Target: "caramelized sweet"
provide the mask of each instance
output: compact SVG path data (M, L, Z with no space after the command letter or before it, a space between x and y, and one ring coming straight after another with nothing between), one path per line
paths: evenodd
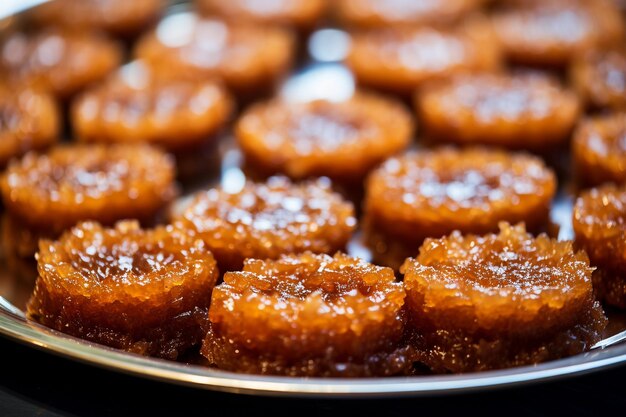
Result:
M575 59L570 72L573 85L587 104L593 108L626 109L626 48L614 48L609 50L591 51Z
M558 242L542 234L535 238L527 233L523 225L511 226L502 222L499 234L490 234L483 236L461 235L458 231L444 238L426 240L417 257L406 261L401 270L404 274L409 321L414 331L422 337L418 345L420 361L436 372L467 372L534 364L583 352L599 341L607 320L598 302L594 299L591 276L593 270L585 253L573 251L571 242Z
M160 227L153 230L142 230L136 221L119 222L113 229L106 229L96 223L88 222L77 225L55 242L42 240L37 257L39 276L27 308L28 317L42 324L68 334L102 344L136 353L174 359L201 341L212 291L218 276L216 264L210 252L206 251L202 242L176 232L170 227Z
M58 233L82 220L94 220L109 224L121 219L130 218L152 221L175 195L174 181L175 169L172 159L162 152L145 145L117 145L108 147L100 145L57 147L46 154L40 155L29 153L21 161L10 164L0 183L4 204L12 215L34 228L38 228Z
M536 151L546 151L557 147L567 141L580 112L579 102L575 94L561 87L558 82L547 76L537 73L533 74L506 75L484 74L458 76L447 82L428 88L416 95L416 106L423 126L428 136L437 141L447 141L465 145L480 144L515 149L528 149Z
M584 192L576 201L573 213L573 226L576 237L576 244L587 252L592 264L598 268L593 274L593 283L599 298L608 304L622 308L626 308L626 188L609 184Z
M548 0L539 2L531 2L527 5L500 12L494 16L494 29L498 40L501 44L507 57L513 62L530 65L559 66L567 65L574 58L591 49L621 42L624 35L624 24L618 10L607 2L602 0L594 1L570 0Z
M60 129L60 116L58 107L53 98L48 94L29 87L11 86L0 84L0 168L5 167L11 158L18 157L30 150L44 149L57 141Z
M134 62L123 68L117 76L81 95L73 105L72 112L72 122L77 135L81 140L93 142L149 142L173 151L198 146L224 127L231 113L232 101L229 95L221 85L214 81L198 81L164 80L156 78L142 62Z
M442 30L426 27L388 28L354 34L346 63L353 71L358 81L365 85L406 95L411 94L418 87L429 81L443 79L459 72L489 70L495 70L499 65L499 47L492 41L489 31L481 24L471 24L458 29Z
M478 9L486 1L482 0L334 0L333 4L335 14L339 21L348 26L360 28L379 28L391 26L446 25L456 23L468 14Z
M470 233L485 233L496 230L499 222L505 220L513 223L525 222L532 231L542 229L549 220L549 208L556 189L556 179L554 174L539 158L523 154L510 154L500 151L481 149L457 150L445 148L439 150L413 152L388 160L368 177L364 204L366 237L378 261L390 266L397 268L407 256L413 256L425 238L443 236L455 230Z
M258 0L254 1L244 0L232 0L228 1L218 0L196 0L196 4L199 10L208 15L217 15L227 20L232 21L285 26L299 29L304 31L312 29L324 14L327 6L327 0L290 1L286 0Z
M611 115L591 117L583 120L576 129L573 140L572 154L578 181L586 185L597 185L605 182L626 183L626 113L622 112Z
M75 33L53 29L49 29L32 34L15 32L0 41L0 75L9 80L33 84L51 91L56 95L62 98L67 98L92 83L100 80L120 64L122 53L120 46L108 39L100 36L84 32Z
M360 182L365 174L383 160L408 146L414 127L409 113L400 103L374 95L359 93L347 100L336 102L322 100L302 103L294 103L276 99L253 107L243 114L236 125L236 136L247 163L268 174L280 172L297 179L318 176L327 176L343 182Z
M55 0L41 5L28 12L28 17L34 22L41 25L51 25L80 30L101 30L116 35L128 36L137 34L157 19L166 4L164 0Z
M404 328L403 309L405 293L401 283L396 283L392 269L372 265L362 260L338 253L333 257L326 255L315 255L308 252L300 255L286 255L275 261L247 260L242 272L227 272L222 283L214 289L209 313L210 329L200 352L213 364L225 370L249 373L301 376L381 376L407 373L411 366L406 349L398 347Z
M141 58L162 75L195 79L202 79L218 77L233 91L241 95L249 95L256 91L266 90L274 86L289 68L294 54L294 41L289 32L279 28L230 23L219 20L199 17L192 13L179 13L168 16L160 22L156 29L143 37L139 42L135 50L137 57Z
M265 183L247 183L240 192L232 193L219 188L197 193L190 204L179 214L174 216L174 221L179 227L190 231L205 242L206 246L213 252L222 270L239 270L246 258L275 259L284 254L311 251L317 253L332 253L345 247L355 228L354 207L332 191L328 182L321 180L296 185L281 177L272 177Z

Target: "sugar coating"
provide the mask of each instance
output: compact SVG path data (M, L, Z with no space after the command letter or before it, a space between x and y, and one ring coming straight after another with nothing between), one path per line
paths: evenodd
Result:
M18 157L30 150L37 149L43 149L57 141L60 129L60 119L59 108L52 96L35 88L23 86L14 86L0 85L0 167L5 167L11 158Z
M178 150L194 146L209 139L227 123L233 106L231 97L221 84L212 80L191 81L164 79L158 79L144 63L137 61L123 68L116 77L86 92L73 103L71 115L76 133L81 140L95 142L147 142L159 145L169 150Z
M245 258L277 258L283 254L311 251L318 253L332 253L345 247L356 226L353 205L331 190L329 181L319 180L297 185L282 177L272 177L265 183L247 183L241 191L233 193L217 188L197 193L185 211L173 219L178 227L190 231L200 238L215 255L222 270L239 270Z
M232 23L213 18L203 18L191 12L173 14L164 18L154 30L146 34L138 42L134 52L137 57L146 61L151 67L160 72L181 78L202 79L208 76L220 78L231 90L241 95L250 89L259 89L275 83L289 69L294 53L294 40L290 32L274 27Z
M122 53L120 45L106 38L94 34L70 32L57 29L45 29L31 34L20 32L13 32L0 42L0 72L6 79L35 85L50 91L62 98L68 98L89 84L101 80L121 63Z
M301 30L310 30L323 17L328 5L325 0L289 1L264 0L251 2L247 0L237 0L225 2L220 0L199 0L195 3L201 12L208 15L217 15L227 20L242 22L242 21L259 24L268 24L292 27Z
M376 235L382 234L392 247L395 240L414 253L426 237L440 237L456 230L475 233L485 233L496 230L500 221L524 222L533 230L541 228L548 220L550 204L556 190L556 179L554 174L539 158L524 154L511 154L501 151L471 148L460 150L443 148L433 151L417 151L389 159L368 177L364 207L366 232L374 237L372 245L376 252L379 246L383 253L388 250Z
M607 184L582 193L575 203L573 214L573 225L576 238L576 244L587 252L592 264L598 268L594 274L594 284L599 298L603 300L608 304L622 308L626 308L626 189L622 186Z
M482 0L336 0L334 5L337 18L346 25L362 28L377 28L402 25L439 25L456 23L469 13L478 9L485 2Z
M561 145L567 140L573 129L580 112L579 100L574 93L564 88L553 78L537 73L511 75L491 74L461 75L416 94L416 106L427 135L438 141L449 141L461 144L483 144L515 149L529 149L543 151Z
M142 230L136 221L124 221L109 230L94 222L80 223L54 242L42 239L37 257L39 277L27 308L27 315L32 319L57 330L92 341L137 353L173 359L190 347L199 342L203 334L202 323L206 318L212 289L218 276L215 260L200 241L176 232L170 227L159 227L153 230Z
M533 65L564 66L577 56L593 48L619 43L624 35L624 25L619 10L609 2L602 1L594 2L551 0L540 2L530 2L530 4L500 12L494 15L493 24L496 36L508 58L517 63Z
M248 161L262 171L272 173L281 172L293 178L302 178L316 176L326 176L345 181L360 181L367 172L383 160L408 146L414 129L410 115L403 105L393 100L372 94L358 93L348 100L336 102L322 100L302 103L291 103L286 101L274 100L256 105L244 113L236 124L236 137Z
M481 20L453 29L438 29L427 27L388 28L379 30L354 33L346 63L353 71L358 81L365 85L404 94L411 94L417 88L430 81L442 79L459 72L489 71L497 69L500 64L499 47L491 39L489 27Z
M585 185L597 185L607 182L622 183L626 182L626 112L617 112L609 115L589 117L580 122L573 136L572 147L573 164L578 181Z
M422 336L423 360L436 371L464 372L530 364L581 352L599 340L607 321L594 297L591 276L593 270L585 253L573 251L572 242L560 242L541 235L534 237L526 232L524 225L511 226L507 223L500 223L500 233L481 236L465 235L455 232L445 238L425 240L416 259L408 259L401 268L404 278L410 322L416 332Z
M176 189L174 185L175 167L170 156L148 145L74 145L55 148L48 153L40 155L29 153L20 161L10 164L0 181L0 186L4 203L12 214L31 226L58 232L72 226L81 220L95 220L110 224L120 219L133 218L150 221L173 199Z
M591 51L575 59L570 70L570 77L575 88L590 107L595 108L626 109L626 51L623 47L604 50L597 50Z
M402 310L405 294L401 283L397 283L391 269L373 265L337 252L334 257L307 252L300 255L286 255L275 261L247 260L242 271L225 273L223 284L215 288L209 315L211 329L201 351L212 363L223 369L252 373L323 376L364 376L382 373L381 375L405 372L410 365L397 346L402 336L404 323Z

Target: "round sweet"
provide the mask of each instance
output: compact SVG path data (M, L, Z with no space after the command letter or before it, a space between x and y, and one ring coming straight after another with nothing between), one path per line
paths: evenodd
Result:
M624 23L618 10L606 1L549 0L541 2L532 2L528 5L515 8L498 13L494 16L493 24L496 37L501 44L508 59L516 63L531 65L562 66L566 65L574 58L593 48L622 42L624 34Z
M335 15L340 22L347 26L367 29L394 26L445 25L457 23L464 17L470 13L477 10L486 1L482 0L335 0L333 3Z
M178 227L190 231L200 238L214 254L222 270L239 270L246 258L275 259L284 254L312 251L318 253L332 253L345 247L356 226L353 205L331 190L329 182L322 180L296 185L281 177L272 177L265 183L248 183L238 192L232 193L219 188L197 193L187 207L173 218Z
M282 100L274 100L253 106L242 115L235 127L236 137L248 163L269 174L280 172L297 179L318 176L326 176L345 182L361 181L366 173L383 160L407 147L412 137L414 126L409 113L401 103L371 94L358 93L348 100L336 102L322 100L302 103L295 103Z
M210 329L201 351L209 361L220 368L237 372L299 376L380 376L406 373L412 364L398 346L404 330L403 309L405 294L402 284L397 282L391 269L372 265L362 260L338 253L333 257L326 255L315 255L309 252L299 255L286 255L275 261L247 260L242 271L225 273L224 283L214 289L209 313Z
M53 97L45 93L29 87L17 86L11 86L0 84L0 168L4 168L11 158L22 156L26 151L44 149L57 141L61 126L59 109Z
M39 86L64 99L69 97L90 84L102 79L120 64L122 56L120 45L98 35L82 32L69 32L52 29L48 29L34 34L28 34L21 32L12 33L0 41L0 72L5 78Z
M605 182L626 183L626 113L622 112L610 115L593 117L582 120L574 134L572 148L572 155L577 178L580 182L586 185L597 185Z
M117 76L102 84L85 92L73 103L71 115L73 127L80 140L92 142L147 142L155 144L172 151L196 146L207 141L227 123L233 106L229 93L217 82L208 80L202 81L162 80L154 77L146 66L140 62L134 62L123 68Z
M589 107L596 108L626 109L626 48L613 48L608 50L596 51L591 51L574 60L570 72L571 79L575 88Z
M422 360L436 372L465 372L532 364L582 352L601 339L601 334L608 321L594 298L591 276L593 270L585 253L573 251L571 242L559 242L542 234L535 238L527 233L523 225L511 226L502 222L499 234L462 236L458 231L444 238L426 240L417 257L406 261L401 270L404 274L409 322L417 333L422 335Z
M280 28L231 23L209 18L202 18L192 13L186 12L171 15L162 20L156 28L144 36L138 43L135 50L136 56L144 60L155 70L166 76L171 76L198 79L218 77L233 91L242 96L256 90L264 90L274 85L290 67L294 52L294 40L290 33Z
M108 32L114 35L121 35L125 36L134 35L138 33L156 20L161 13L165 5L165 0L56 0L41 5L29 11L27 15L33 22L42 25L49 25L80 30L99 30Z
M244 22L259 24L279 25L296 28L300 30L311 30L324 14L327 7L327 0L294 1L276 0L263 0L259 1L239 0L224 1L220 0L196 0L195 2L200 12L209 15L217 15L229 21Z
M465 75L457 76L450 80L428 88L416 95L416 105L420 120L428 136L438 141L446 141L465 145L480 144L512 149L529 149L535 151L546 151L562 145L568 140L580 112L579 100L575 94L565 89L555 80L538 73L533 74L505 75L487 74Z
M29 153L21 161L10 164L0 181L0 187L5 206L11 214L33 227L51 231L59 232L83 220L94 220L109 224L122 219L138 219L148 222L152 221L174 197L176 190L174 183L175 167L170 156L146 145L117 145L108 147L100 145L77 145L54 148L49 153L41 155Z
M456 150L447 148L437 150L414 152L388 160L368 177L364 206L366 231L370 237L370 246L382 255L389 251L385 243L399 243L405 250L397 255L393 263L391 259L382 262L396 267L406 256L413 255L425 238L443 236L455 230L470 233L485 233L497 230L499 221L524 222L531 230L539 230L548 223L550 204L556 190L556 179L554 174L538 157L522 154L511 154L499 151L483 149Z
M460 72L488 71L498 69L500 62L499 47L491 38L489 30L482 24L471 24L460 28L447 30L422 27L389 28L362 32L353 34L350 50L346 59L347 65L352 69L358 82L365 85L406 95L412 94L414 90L429 81L443 79Z
M626 188L609 184L584 192L576 201L573 213L573 226L576 238L575 243L587 252L593 265L599 267L594 274L594 284L599 298L608 304L622 308L626 308Z
M212 290L218 278L216 262L200 241L176 232L170 227L160 227L153 230L142 230L136 221L119 222L113 229L106 229L97 223L87 222L78 224L55 242L42 240L37 256L39 276L27 308L28 317L44 325L71 335L109 346L141 354L174 359L202 340Z

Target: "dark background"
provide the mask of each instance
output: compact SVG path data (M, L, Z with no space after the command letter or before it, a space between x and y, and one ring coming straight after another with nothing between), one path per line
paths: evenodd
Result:
M115 373L57 357L8 340L0 336L0 417L31 415L46 416L220 416L282 416L299 417L303 415L320 416L348 415L373 416L415 416L454 415L458 416L491 415L507 416L516 415L539 416L609 415L626 416L626 366L619 367L569 379L514 388L502 389L462 395L454 395L426 398L399 398L383 400L332 400L269 398L227 394L175 386Z

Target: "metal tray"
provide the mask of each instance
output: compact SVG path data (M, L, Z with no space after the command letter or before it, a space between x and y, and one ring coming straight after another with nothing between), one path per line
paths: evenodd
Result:
M34 285L33 281L9 272L5 266L0 265L0 334L48 352L93 365L124 373L203 389L260 395L338 397L375 397L436 395L492 389L574 376L626 363L626 344L618 344L626 338L626 314L609 311L610 322L606 337L589 352L564 359L531 366L469 374L356 379L308 378L244 375L222 371L204 366L145 357L112 349L69 336L27 320L22 309ZM299 71L284 83L281 92L292 99L331 98L341 99L354 91L354 82L348 70L338 63L349 41L344 33L333 29L319 30L309 39L308 47L312 60L305 62ZM241 159L230 138L225 135L217 149L221 157L221 170L218 177L209 177L190 188L206 187L219 181L224 187L240 187L245 178L239 166ZM553 206L552 220L560 226L559 239L571 238L571 213L572 199L563 191ZM349 253L367 258L369 254L356 238L349 246Z

